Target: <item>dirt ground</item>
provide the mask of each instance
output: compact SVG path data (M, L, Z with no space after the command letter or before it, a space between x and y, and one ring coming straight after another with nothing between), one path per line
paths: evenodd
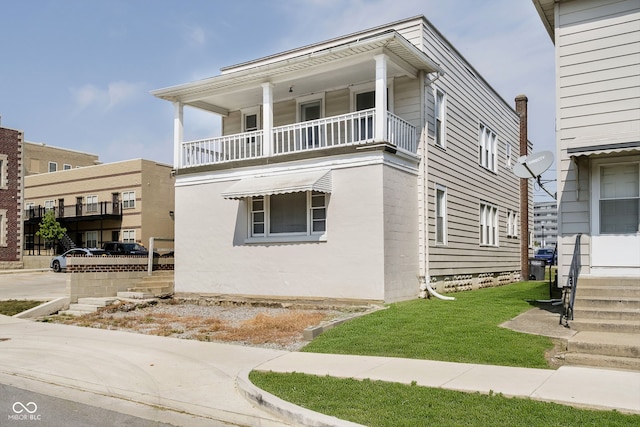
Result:
M307 343L303 337L303 331L307 328L326 324L369 311L373 307L303 308L288 308L269 306L245 305L205 305L170 299L161 299L138 303L121 301L92 313L81 316L65 315L55 315L47 317L45 321L50 322L114 330L119 330L163 336L204 341L232 343L293 351L298 350Z

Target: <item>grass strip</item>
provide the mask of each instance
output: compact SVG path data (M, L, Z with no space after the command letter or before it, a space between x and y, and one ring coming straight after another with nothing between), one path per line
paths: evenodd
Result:
M616 411L603 411L580 409L558 404L519 398L508 398L498 394L467 393L441 389L366 380L340 379L295 373L285 374L253 371L249 379L257 386L285 400L311 410L372 427L432 426L525 426L529 427L544 426L640 426L640 416L623 414Z
M0 315L12 316L42 304L42 301L18 300L8 300L4 301L0 301Z
M396 357L535 368L550 368L544 356L545 351L553 347L553 341L547 337L521 333L499 327L498 325L533 307L527 300L548 299L548 284L543 282L519 282L503 286L455 293L456 301L446 301L435 299L419 299L392 304L386 309L353 320L327 331L306 346L302 351L308 352Z

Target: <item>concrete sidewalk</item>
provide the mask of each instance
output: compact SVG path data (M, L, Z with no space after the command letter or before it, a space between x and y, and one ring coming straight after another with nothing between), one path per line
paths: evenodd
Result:
M354 424L312 412L283 401L253 386L246 377L252 369L280 372L293 372L409 383L415 381L420 385L466 391L492 392L581 406L640 413L640 372L570 367L563 367L558 370L530 369L391 358L300 353L159 337L132 333L35 322L0 316L0 383L112 410L139 417L181 426L230 425L271 427L304 423L308 425L350 425ZM11 397L2 396L0 400L0 418L11 410Z

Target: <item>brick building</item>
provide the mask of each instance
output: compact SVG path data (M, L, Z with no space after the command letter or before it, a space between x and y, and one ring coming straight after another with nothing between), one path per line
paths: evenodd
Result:
M23 132L0 127L0 269L22 268L22 210L23 176L22 160L23 146Z

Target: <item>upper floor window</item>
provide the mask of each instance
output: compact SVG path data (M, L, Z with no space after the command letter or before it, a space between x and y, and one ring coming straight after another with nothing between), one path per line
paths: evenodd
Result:
M446 148L446 110L445 93L436 88L434 96L434 116L435 124L434 122L435 141L436 145L442 148Z
M498 211L497 207L483 202L480 205L479 219L480 221L480 244L490 246L498 246Z
M122 203L123 209L126 209L135 208L135 199L136 201L135 192L133 191L129 191L127 192L123 192L122 195Z
M87 212L97 212L98 210L98 196L96 195L90 195L85 197L86 211Z
M55 200L45 200L44 203L45 211L47 211L55 209Z
M496 134L481 122L479 129L479 162L481 166L493 172L497 172L497 165L496 161L497 151L497 138Z
M306 191L249 198L249 205L250 237L270 237L323 235L326 230L326 193Z
M506 158L505 165L508 169L512 167L512 147L510 143L511 142L505 141L505 148Z
M0 189L4 189L4 190L8 189L8 178L7 173L8 175L7 166L7 155L5 154L0 154Z
M72 169L72 165L68 164L63 164L63 170L70 170Z
M48 165L48 170L49 172L53 172L57 171L57 163L55 162L49 162Z

